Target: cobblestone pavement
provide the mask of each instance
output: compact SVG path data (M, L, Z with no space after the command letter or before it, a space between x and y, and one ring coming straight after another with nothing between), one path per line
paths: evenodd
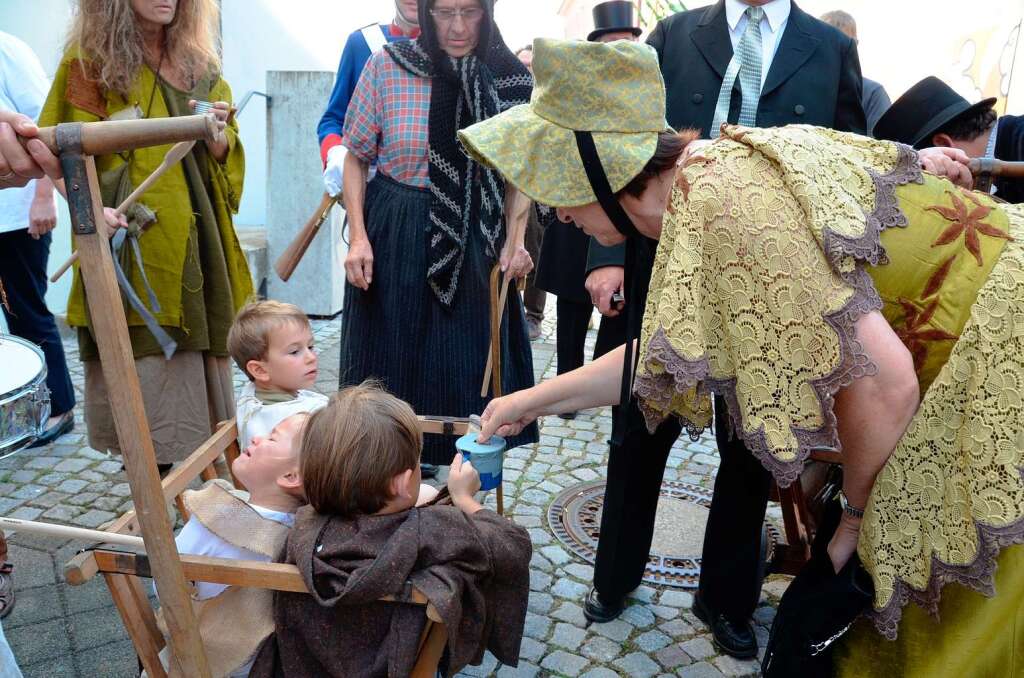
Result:
M503 667L489 654L481 666L467 669L462 676L560 676L598 678L616 676L701 678L757 675L757 662L736 660L717 652L705 627L691 612L692 592L680 589L643 585L631 595L629 608L611 623L587 625L580 604L590 585L594 569L561 546L546 525L546 509L556 495L569 486L606 476L607 440L612 425L608 408L583 412L572 422L552 417L544 420L539 445L509 451L505 460L504 483L506 513L530 532L534 546L529 607L519 667ZM15 564L16 608L2 624L26 677L82 676L137 676L135 655L101 578L77 588L63 583L63 565L83 544L17 533L10 538L10 558ZM74 431L42 449L25 451L0 462L0 515L96 528L131 507L130 493L120 461L87 447L79 407ZM665 477L711 488L718 459L712 438L691 442L684 435L671 452ZM339 321L314 321L314 333L322 354L320 384L325 393L337 384ZM757 636L762 649L787 577L775 577L768 580L762 602L755 614ZM554 376L554 316L549 313L541 339L533 343L535 374L538 379ZM82 372L74 340L64 342L76 389L81 400ZM589 332L587 353L591 353L595 332ZM235 371L236 386L245 378Z

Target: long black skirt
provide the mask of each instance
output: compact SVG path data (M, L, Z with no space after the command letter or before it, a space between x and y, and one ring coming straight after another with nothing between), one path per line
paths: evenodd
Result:
M489 303L489 276L495 260L485 254L484 237L476 228L471 231L458 291L451 309L442 307L427 283L427 233L430 191L401 184L378 173L368 186L365 209L367 231L374 257L372 284L367 292L346 283L342 321L340 386L357 384L367 379L378 379L390 392L410 403L418 414L464 417L482 412L488 401L479 395L490 342ZM502 381L505 394L533 386L532 356L520 294L510 292L502 332ZM454 438L426 434L423 462L448 465L455 453ZM535 424L508 441L510 447L537 442L539 433Z

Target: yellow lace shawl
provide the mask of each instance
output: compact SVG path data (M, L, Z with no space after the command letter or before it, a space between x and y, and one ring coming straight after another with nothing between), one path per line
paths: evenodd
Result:
M651 279L635 391L650 426L674 414L694 433L711 422L710 393L726 397L736 432L783 486L795 480L812 448L838 448L832 395L853 379L873 370L854 338L853 324L863 313L884 307L871 276L879 276L884 295L900 276L889 282L884 233L907 234L907 214L955 222L957 199L969 208L984 207L1013 240L986 244L991 270L956 303L972 311L950 322L949 333L927 331L927 339L942 343L939 362L922 359L919 372L926 390L917 415L875 485L866 513L858 553L876 583L876 625L893 637L902 607L910 598L934 610L942 585L953 580L991 594L991 573L1000 547L1024 541L1024 255L1024 209L1000 206L932 178L914 196L938 200L933 206L899 198L924 181L914 153L906 147L812 127L794 126L768 131L734 127L679 170ZM886 297L886 316L905 342L930 303L899 304ZM936 249L937 269L973 265L969 255L955 259ZM937 273L931 271L922 298L929 300Z

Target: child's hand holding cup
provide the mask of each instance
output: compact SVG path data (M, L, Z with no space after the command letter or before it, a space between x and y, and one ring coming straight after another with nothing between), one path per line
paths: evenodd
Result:
M450 467L447 486L454 505L470 515L483 508L475 499L474 495L478 492L481 486L479 474L470 462L464 461L462 453L458 453L454 458Z

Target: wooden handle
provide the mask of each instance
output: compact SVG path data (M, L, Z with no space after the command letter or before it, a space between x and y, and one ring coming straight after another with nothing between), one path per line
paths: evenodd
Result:
M279 257L275 263L275 270L282 281L287 282L311 244L329 214L331 209L338 199L329 195L325 192L316 211L299 232L286 249Z
M93 122L89 123L62 123L70 125L81 125L82 153L89 155L102 155L145 147L188 141L203 140L213 142L217 133L217 125L212 116L193 115L165 118ZM61 153L57 138L58 126L39 128L38 138L55 154ZM20 142L25 145L29 139L18 136Z
M1024 162L1003 161L990 158L973 158L969 161L968 166L972 174L986 173L996 176L1015 178L1020 178L1024 177Z
M16 519L5 517L0 517L0 526L7 529L24 532L67 538L81 541L107 543L144 548L144 543L141 537L88 529L67 526L49 523Z
M501 337L500 333L509 285L509 278L504 278L499 264L495 264L491 274L491 305L490 309L491 329L491 338L481 391L481 397L487 397L489 385L495 398L502 396L501 377ZM498 291L499 279L501 283L500 294Z

